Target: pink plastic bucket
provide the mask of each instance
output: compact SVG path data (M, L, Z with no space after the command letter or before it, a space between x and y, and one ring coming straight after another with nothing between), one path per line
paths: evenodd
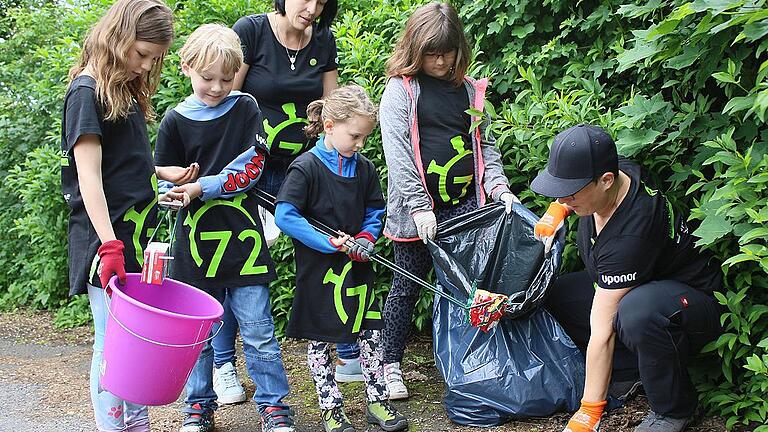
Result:
M113 293L108 309L103 358L100 368L100 380L102 388L127 401L145 405L164 405L176 401L205 343L209 340L212 325L220 320L224 310L219 302L208 294L187 284L166 278L162 285L153 285L142 283L139 274L128 274L125 286L120 285L114 276L109 283Z

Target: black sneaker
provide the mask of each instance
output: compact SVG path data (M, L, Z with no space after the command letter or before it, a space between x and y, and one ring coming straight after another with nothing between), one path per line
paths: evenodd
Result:
M265 408L262 414L261 413L262 432L294 432L294 422L292 417L294 414L293 410L286 406L274 406Z
M404 430L408 429L408 420L394 408L389 401L380 401L373 403L369 402L366 409L367 421L372 424L377 424L385 431L390 432Z
M347 417L343 410L343 407L340 406L329 410L322 410L321 413L323 421L324 432L356 432L356 430Z
M212 410L202 408L200 404L198 403L186 407L182 410L186 415L179 432L210 432L214 430L215 423L214 420L214 414Z

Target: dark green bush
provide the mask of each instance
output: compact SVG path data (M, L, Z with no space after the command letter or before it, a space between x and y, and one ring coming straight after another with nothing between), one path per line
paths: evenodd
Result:
M712 250L723 265L727 289L717 297L729 311L721 317L726 333L703 351L716 352L720 359L696 370L703 406L726 418L728 429L738 426L768 431L768 405L763 396L768 388L768 333L766 315L768 311L766 230L767 134L764 114L768 105L768 60L768 10L764 1L742 2L656 0L651 2L620 0L571 2L565 1L494 0L464 3L461 10L468 33L475 38L485 72L493 76L494 104L498 107L494 123L508 173L519 190L525 190L537 171L544 166L549 144L554 133L583 120L601 125L613 132L621 153L637 160L656 175L656 180L675 204L691 209L691 221L700 247ZM581 266L573 247L566 250L565 269ZM523 192L524 201L539 209L546 201Z

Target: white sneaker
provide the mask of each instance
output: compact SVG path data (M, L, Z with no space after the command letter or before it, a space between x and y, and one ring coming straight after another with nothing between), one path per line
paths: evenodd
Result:
M219 404L234 404L246 401L246 393L238 378L236 370L232 362L227 362L219 368L214 367L213 376L213 388L217 396Z
M384 376L389 394L389 399L392 400L404 399L409 396L408 391L402 379L402 372L400 368L400 362L393 363L384 365Z

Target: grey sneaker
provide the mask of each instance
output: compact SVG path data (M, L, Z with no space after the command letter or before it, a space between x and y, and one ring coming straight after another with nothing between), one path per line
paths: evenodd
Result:
M364 379L359 358L355 359L343 359L339 358L336 362L335 371L335 380L338 382L349 382L364 381Z
M223 405L240 403L246 401L246 393L239 379L233 363L229 362L218 368L214 367L213 376L213 389L217 396L218 403Z
M650 411L644 419L634 430L634 432L681 432L685 430L688 425L692 423L692 417L680 418L674 418L661 415L654 412Z

